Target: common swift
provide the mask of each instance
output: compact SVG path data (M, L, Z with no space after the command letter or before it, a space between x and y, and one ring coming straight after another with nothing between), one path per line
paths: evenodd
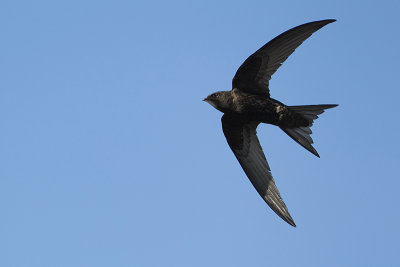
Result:
M256 128L261 123L276 125L294 140L317 157L320 156L312 145L313 141L310 136L312 132L310 128L315 120L326 109L336 107L336 104L314 105L288 106L270 97L269 86L269 79L281 65L294 51L300 45L315 32L335 20L330 19L307 23L288 30L270 41L246 59L237 71L233 79L231 91L220 91L209 95L204 100L223 113L222 119L222 129L229 145L244 171L257 191L272 210L290 225L296 226L275 184L271 171L257 137Z

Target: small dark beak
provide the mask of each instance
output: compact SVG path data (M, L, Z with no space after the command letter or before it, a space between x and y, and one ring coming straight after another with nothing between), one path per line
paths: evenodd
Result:
M201 101L207 101L209 99L205 98Z

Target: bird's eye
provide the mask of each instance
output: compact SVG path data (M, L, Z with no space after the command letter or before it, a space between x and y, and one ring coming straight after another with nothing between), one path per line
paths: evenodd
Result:
M219 97L220 94L218 93L214 93L213 96L215 98Z

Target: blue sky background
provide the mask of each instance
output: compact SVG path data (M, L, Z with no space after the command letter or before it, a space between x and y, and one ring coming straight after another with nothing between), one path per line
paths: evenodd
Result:
M0 266L351 266L400 266L400 261L399 122L399 1L141 1L3 1L0 5L0 211ZM201 100L211 92L230 89L232 77L241 63L258 48L281 32L303 23L328 18L339 20L319 31L304 43L285 63L273 77L270 86L273 97L289 105L310 104L341 104L323 114L313 127L315 146L322 158L317 158L294 142L276 127L262 124L257 131L280 191L298 227L292 228L271 211L253 188L228 147L221 129L219 112Z

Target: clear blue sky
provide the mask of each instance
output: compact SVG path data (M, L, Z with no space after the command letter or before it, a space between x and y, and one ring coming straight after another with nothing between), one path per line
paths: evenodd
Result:
M399 1L154 1L5 1L0 3L0 211L0 266L52 267L57 266L365 266L400 266L400 245L399 106ZM321 159L317 158L294 142L276 127L265 125L258 127L259 137L279 189L298 227L292 228L271 211L251 185L229 148L221 130L220 113L201 100L211 92L230 89L232 77L245 58L278 34L302 23L329 18L339 20L319 31L304 43L275 74L270 84L271 96L289 105L312 104L341 104L338 108L325 112L313 126L313 138Z

